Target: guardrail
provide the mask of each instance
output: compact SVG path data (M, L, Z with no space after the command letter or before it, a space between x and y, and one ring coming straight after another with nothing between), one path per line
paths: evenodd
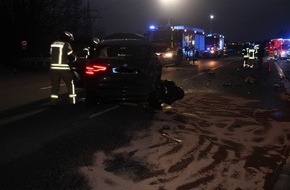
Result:
M27 70L49 70L50 64L50 57L26 57L28 58L23 58L16 60L16 64L17 68Z

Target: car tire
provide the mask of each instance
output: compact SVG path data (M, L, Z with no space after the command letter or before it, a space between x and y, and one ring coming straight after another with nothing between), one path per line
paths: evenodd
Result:
M100 100L96 98L92 92L86 92L85 98L85 102L86 106L87 106L91 107L89 106L94 106L100 103Z
M162 106L161 106L163 102L160 96L160 92L159 94L158 90L155 90L149 94L148 101L148 105L154 109L162 109Z
M151 101L148 101L150 107L154 109L162 109L162 103L153 99L149 100Z

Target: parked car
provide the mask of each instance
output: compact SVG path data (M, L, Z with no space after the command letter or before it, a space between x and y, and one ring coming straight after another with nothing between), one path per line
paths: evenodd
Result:
M91 104L99 100L106 101L106 100L138 102L147 101L153 106L159 106L162 102L158 99L158 95L157 91L158 87L161 82L162 67L160 62L154 52L151 42L150 42L142 36L138 34L128 33L116 33L105 37L93 48L91 48L90 54L88 60L85 64L84 80L83 84L86 91L86 103Z

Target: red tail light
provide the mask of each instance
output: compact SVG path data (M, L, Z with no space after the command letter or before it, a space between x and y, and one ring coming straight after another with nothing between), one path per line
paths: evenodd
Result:
M93 75L98 72L102 72L107 70L107 67L103 65L89 65L87 66L86 67L86 72L84 72L88 75Z

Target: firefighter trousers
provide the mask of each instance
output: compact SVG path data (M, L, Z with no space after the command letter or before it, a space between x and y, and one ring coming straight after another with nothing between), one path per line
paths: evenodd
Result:
M60 85L62 79L65 83L71 104L75 104L76 102L75 85L74 87L73 75L71 71L69 70L63 70L51 69L50 72L50 78L52 87L51 90L51 97L50 95L51 101L52 103L57 102L59 97Z

